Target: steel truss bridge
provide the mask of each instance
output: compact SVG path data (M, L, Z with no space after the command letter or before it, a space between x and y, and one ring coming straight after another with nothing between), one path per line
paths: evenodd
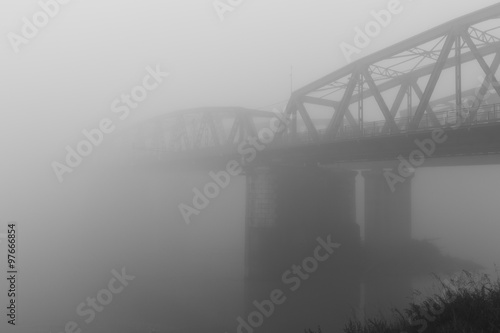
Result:
M375 165L394 164L400 154L408 157L417 147L416 140L429 140L437 129L444 131L447 140L436 145L432 161L449 160L466 159L478 161L500 156L500 86L496 77L500 64L500 3L454 20L350 64L293 92L283 112L268 112L235 107L213 107L170 112L141 123L120 136L128 162L129 153L156 172L165 173L173 164L185 169L187 165L211 169L243 157L239 148L245 145L268 141L245 170L246 192L245 213L245 298L249 301L247 314L254 310L251 301L269 296L269 291L281 282L282 274L296 259L307 257L316 245L317 235L331 234L333 241L343 244L345 262L358 262L359 258L347 249L359 249L361 232L356 223L356 210L364 209L364 242L375 262L401 250L411 239L412 174L393 185L392 191L381 167ZM324 312L324 304L338 293L324 293L336 284L344 291L347 282L353 299L360 299L357 283L348 273L345 280L338 280L339 273L351 270L340 263L330 263L326 275L329 287L314 289L316 284L306 284L297 296L297 304L310 304L309 316L320 322L329 322L332 332L340 320L328 315L328 319L315 317ZM288 323L292 329L298 326L296 313L290 308L275 315L276 327L266 323L271 331L284 330L283 323ZM362 208L356 206L356 171L360 169L370 169L362 172L365 200ZM161 181L154 172L146 172L133 164L133 176L146 174L153 181ZM370 306L371 295L378 295L380 287L367 284L365 302ZM154 194L146 183L141 190L142 195ZM276 117L283 126L277 126ZM349 164L361 167L345 167Z
M414 147L414 139L429 137L431 131L438 128L445 130L450 138L436 153L440 156L500 153L500 85L496 76L500 63L500 3L449 22L352 63L319 79L292 93L285 110L280 113L232 107L199 108L168 113L145 122L134 128L123 138L128 146L132 145L139 152L170 160L194 156L206 158L237 154L237 147L269 130L271 119L278 117L288 125L281 128L259 156L265 159L312 159L325 162L334 161L389 159Z

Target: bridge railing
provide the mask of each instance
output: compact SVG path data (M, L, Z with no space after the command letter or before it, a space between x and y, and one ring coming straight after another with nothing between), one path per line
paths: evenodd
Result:
M427 131L437 128L472 126L496 122L500 122L500 103L484 105L478 108L468 107L438 111L434 113L432 117L427 114L424 115L417 130L410 129L411 117L399 117L394 119L398 128L398 132L391 131L385 120L366 122L357 127L344 124L335 138L327 138L325 129L317 131L322 142L343 141L364 138L387 136L418 131ZM161 158L169 158L179 154L212 155L221 156L228 154L238 154L237 145L211 146L199 147L195 145L186 145L182 147L173 147L165 144L164 140L147 131L149 137L142 137L137 141L129 142L128 147L133 146L136 155L141 156L146 155ZM286 146L290 147L308 145L318 143L305 129L293 134L288 131L282 136L277 136L274 141L266 146L266 148L278 148Z
M436 128L444 128L450 126L473 126L500 121L500 104L490 104L477 107L463 107L460 109L452 109L435 112L433 117L428 114L423 116L418 128L416 131L421 131L430 130ZM409 126L412 119L409 115L404 117L399 117L394 119L399 131L395 133L386 125L386 121L382 120L369 122L364 122L362 127L356 127L346 124L341 127L337 136L330 141L355 139L365 137L371 137L384 136L412 132ZM308 132L298 132L292 136L276 144L285 143L291 144L296 143L303 144L314 143L314 141ZM324 135L327 130L318 130L320 137Z

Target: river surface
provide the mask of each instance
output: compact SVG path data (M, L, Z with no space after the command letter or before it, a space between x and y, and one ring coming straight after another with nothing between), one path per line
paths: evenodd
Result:
M97 173L77 176L63 186L55 187L44 196L25 198L33 206L20 217L20 239L31 251L21 256L24 277L32 277L20 281L22 292L19 303L22 315L19 319L25 329L36 327L48 332L62 332L69 321L75 321L84 332L123 332L128 333L173 332L237 332L240 318L246 320L256 308L252 301L263 302L275 288L281 290L286 301L274 307L272 315L265 317L255 332L277 332L279 327L284 332L303 332L305 328L316 329L320 324L323 332L340 332L348 319L390 314L390 308L402 308L412 300L414 288L430 294L436 281L432 275L435 271L420 271L417 275L403 271L386 271L383 264L362 274L328 269L326 261L295 290L282 281L266 281L245 285L244 256L245 176L232 177L230 185L188 224L182 218L178 205L192 202L194 188L203 186L209 179L206 172L176 172L142 171L114 168L104 168ZM107 286L113 275L112 270L123 270L135 277L120 293L113 295L112 301L88 323L77 312L78 306ZM422 200L413 208L414 224L428 219L436 204L426 207L426 200ZM425 175L418 179L417 190L422 192L420 186L430 181ZM416 226L415 232L430 239L434 235L432 230L426 234ZM487 269L494 273L493 264Z

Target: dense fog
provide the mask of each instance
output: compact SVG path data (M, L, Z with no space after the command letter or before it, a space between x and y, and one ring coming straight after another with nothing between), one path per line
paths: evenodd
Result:
M387 1L214 1L209 0L171 1L60 1L47 24L25 42L13 41L11 31L21 36L25 17L31 18L44 4L56 1L11 0L0 3L1 32L4 36L1 55L0 172L0 247L0 270L7 275L7 224L17 221L17 327L10 325L4 313L0 321L0 332L125 332L129 333L174 332L237 332L240 317L245 318L254 310L253 300L264 301L273 289L289 290L291 283L246 280L246 233L248 176L243 173L231 177L228 185L187 223L178 205L192 204L195 188L202 189L219 167L188 164L177 168L123 159L119 137L146 119L176 111L205 107L231 106L282 112L293 91L348 64L340 43L352 43L355 26L364 26L371 18L370 11L387 8ZM407 304L414 288L429 293L434 281L431 273L446 275L464 269L490 273L496 279L495 265L500 264L500 177L500 164L488 160L486 165L458 165L453 166L431 163L417 169L411 183L411 238L432 244L441 251L444 261L431 261L427 252L415 252L413 261L399 262L395 253L373 271L359 263L355 250L329 269L319 266L318 275L303 280L299 291L286 293L286 300L257 332L291 325L297 333L319 325L337 332L349 317L361 318ZM492 0L469 2L420 0L415 2L401 0L401 11L370 45L349 59L354 61L448 21L496 3ZM273 234L269 253L284 253L300 245L300 255L288 254L287 260L298 263L315 250L317 237L325 238L328 233L313 235L306 220L289 239ZM68 163L68 152L98 127L103 134L98 144L69 171L54 163ZM356 176L353 204L360 245L365 241L365 197L362 174ZM312 200L293 172L289 179L298 182L289 192L306 194L283 201L281 213L289 205L291 218L300 219L304 201ZM146 98L132 106L122 97L139 85L149 86ZM7 306L7 280L0 283L0 306ZM98 310L89 305L88 299L98 297L108 303ZM324 169L346 168L345 164L325 164ZM474 74L470 76L468 88L478 86ZM345 272L337 272L334 267L347 267ZM79 327L68 328L68 322L75 322ZM98 294L104 289L121 291Z

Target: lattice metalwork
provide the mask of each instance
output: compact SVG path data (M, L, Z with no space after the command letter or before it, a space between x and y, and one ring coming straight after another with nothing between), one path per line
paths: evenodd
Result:
M284 112L279 118L286 119L287 125L266 148L278 148L282 145L304 145L345 140L356 140L363 137L404 135L406 133L460 125L472 126L500 121L500 86L496 75L500 65L500 3L452 21L352 63L309 84L293 93ZM277 117L275 113L234 107L204 108L172 112L145 122L128 133L132 138L123 142L132 142L135 148L161 155L180 156L175 154L204 152L213 156L238 153L236 148L251 139L257 138L260 130L269 126L271 119Z
M500 62L500 5L494 5L450 22L350 64L294 92L286 108L286 115L293 120L287 131L281 135L301 142L321 142L378 135L392 135L407 132L447 126L467 121L471 125L476 124L480 118L495 122L500 121L491 104L499 103L500 87L496 75ZM494 89L496 100L491 101L484 98L489 89ZM433 110L437 105L447 103L447 112ZM470 105L464 105L464 97L469 97ZM461 116L467 114L466 119Z

